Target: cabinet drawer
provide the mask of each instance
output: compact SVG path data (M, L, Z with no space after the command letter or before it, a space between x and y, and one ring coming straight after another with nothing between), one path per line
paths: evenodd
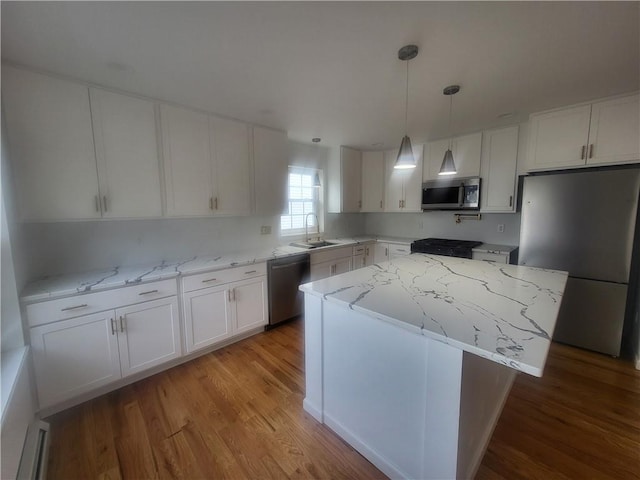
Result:
M184 277L183 280L183 291L187 292L223 284L236 281L259 276L266 275L266 262L252 264L241 267L232 268L221 270L207 272Z
M329 261L352 256L353 248L352 246L347 246L349 247L335 248L318 251L314 251L311 255L311 264L321 263Z
M411 252L410 245L400 244L389 244L389 255L392 256L398 256L409 255Z
M358 246L354 246L353 249L352 255L354 256L358 255L365 254L366 246L364 245L356 245Z
M177 283L175 279L170 279L119 288L107 291L79 295L65 298L27 305L26 310L29 326L32 327L56 321L80 316L128 305L165 297L177 294Z
M472 257L473 260L478 260L495 261L495 262L508 264L510 255L505 253L483 252L473 252Z

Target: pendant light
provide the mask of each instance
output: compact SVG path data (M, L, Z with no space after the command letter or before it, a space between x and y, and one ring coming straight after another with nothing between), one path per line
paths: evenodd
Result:
M449 147L445 153L439 175L452 175L457 173L451 148L452 148L452 144L453 136L451 127L452 115L452 99L455 94L459 92L460 88L459 85L451 85L443 89L443 94L450 97L449 126L449 132L450 138L449 143Z
M409 64L409 61L417 56L418 52L418 47L415 45L407 45L398 50L398 58L403 61L407 62L406 88L405 103L405 134L402 140L395 165L394 166L395 169L408 169L416 167L416 161L413 153L410 139L407 133L408 105Z

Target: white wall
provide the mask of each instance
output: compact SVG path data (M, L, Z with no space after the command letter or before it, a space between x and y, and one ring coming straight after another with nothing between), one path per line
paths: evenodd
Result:
M520 214L482 214L482 220L465 220L458 224L455 223L454 213L449 212L435 211L420 213L373 213L365 214L365 233L369 235L377 235L412 238L424 238L433 237L481 241L487 243L506 245L519 245ZM500 224L504 225L504 233L498 233L497 229Z

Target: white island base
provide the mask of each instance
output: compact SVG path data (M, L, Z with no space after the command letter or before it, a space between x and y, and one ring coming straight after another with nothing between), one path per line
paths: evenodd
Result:
M365 314L308 293L305 297L305 331L306 395L303 408L319 421L327 425L390 478L435 479L473 478L476 472L517 372L513 369Z

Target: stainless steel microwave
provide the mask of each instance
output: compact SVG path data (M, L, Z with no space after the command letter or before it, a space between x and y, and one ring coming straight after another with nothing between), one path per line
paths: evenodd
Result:
M480 207L480 193L481 179L478 177L462 178L436 180L424 182L422 188L422 210L478 210Z

